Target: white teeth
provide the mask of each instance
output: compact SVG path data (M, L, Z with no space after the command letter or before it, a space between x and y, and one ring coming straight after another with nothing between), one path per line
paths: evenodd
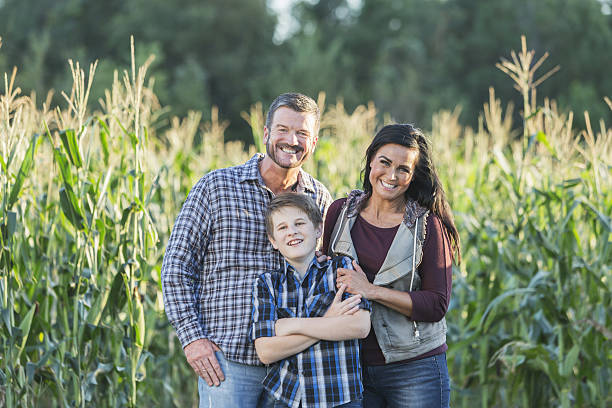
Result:
M280 148L283 152L290 154L295 154L297 153L297 149L292 148L288 146L284 146Z
M298 245L298 244L302 242L302 240L300 239L294 239L296 240L292 240L287 243L287 245L292 246Z
M390 184L389 184L381 180L381 185L382 183L383 187L391 189L391 188L395 188L397 186Z

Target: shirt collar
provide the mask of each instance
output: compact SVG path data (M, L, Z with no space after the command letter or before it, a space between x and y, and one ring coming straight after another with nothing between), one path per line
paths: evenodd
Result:
M263 180L259 171L259 162L264 159L264 155L260 153L255 153L242 167L241 172L239 180L240 183L251 180L258 181L262 185L264 185Z
M303 279L306 279L309 274L315 269L321 270L322 269L326 269L331 261L332 260L326 259L325 261L321 262L318 261L316 255L314 255ZM294 267L285 260L284 263L284 271L287 276L291 273L297 273Z
M243 165L239 180L240 183L247 181L257 181L260 185L265 186L263 179L259 170L259 162L264 159L265 155L261 153L257 153ZM303 193L307 192L311 193L315 193L314 185L308 174L301 167L298 174L298 178L296 191Z

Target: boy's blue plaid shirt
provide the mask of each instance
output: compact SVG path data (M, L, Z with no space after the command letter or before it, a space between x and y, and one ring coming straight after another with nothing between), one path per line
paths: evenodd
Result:
M304 408L317 407L331 407L361 398L362 386L359 358L359 341L355 339L344 341L327 341L321 340L302 352L273 364L264 381L264 388L278 399L292 407L298 407L301 401ZM293 267L285 262L285 266L279 271L262 273L256 281L253 292L253 306L251 336L253 340L262 337L271 337L275 335L275 323L278 319L292 317L322 317L332 302L336 293L336 268L353 269L349 257L337 257L331 260L320 263L314 258L302 282ZM369 302L364 298L359 307L371 311ZM343 300L350 296L345 292Z

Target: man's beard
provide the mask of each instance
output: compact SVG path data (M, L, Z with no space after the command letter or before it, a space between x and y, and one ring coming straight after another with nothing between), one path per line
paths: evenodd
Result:
M293 162L289 164L284 164L279 161L276 156L274 147L272 145L270 139L266 144L266 153L272 160L275 163L282 168L289 169L293 168L300 167L303 163L308 157L308 153L303 153L302 157L299 161ZM297 150L296 154L300 152L304 152L304 149L297 145L296 150Z

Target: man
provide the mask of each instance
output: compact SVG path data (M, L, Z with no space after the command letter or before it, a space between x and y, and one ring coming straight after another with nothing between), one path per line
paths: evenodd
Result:
M265 155L258 154L242 165L213 171L204 176L191 190L173 228L162 265L162 283L166 312L183 346L187 360L199 377L200 407L256 407L262 388L262 381L266 373L249 337L252 289L254 281L261 272L280 269L282 258L267 239L265 223L265 210L272 196L286 192L304 193L313 198L324 216L332 197L323 185L300 168L314 150L318 136L320 113L314 100L301 94L282 94L271 104L264 128Z

